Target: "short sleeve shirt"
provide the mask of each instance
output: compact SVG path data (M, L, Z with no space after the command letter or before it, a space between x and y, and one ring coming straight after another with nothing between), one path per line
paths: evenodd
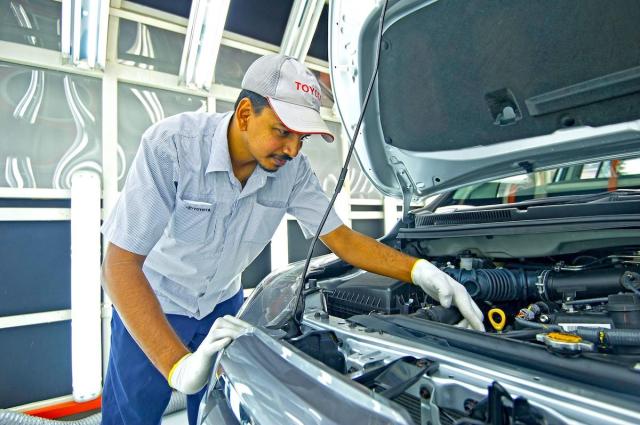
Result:
M268 172L257 166L243 188L233 173L228 147L227 132L232 113L218 114L187 112L170 117L155 124L145 132L118 202L102 227L105 238L116 245L131 252L147 256L143 270L165 313L185 315L199 319L211 313L217 304L233 296L241 287L240 277L242 272L259 254L270 240L285 214L289 213L298 219L307 239L314 234L329 203L305 155L301 153L275 172ZM323 236L334 230L343 223L332 208L322 232Z

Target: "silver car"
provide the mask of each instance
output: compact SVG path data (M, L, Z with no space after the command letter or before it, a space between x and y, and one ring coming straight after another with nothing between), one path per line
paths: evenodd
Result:
M381 37L377 34L384 5L377 0L330 1L330 53L333 91L343 124L352 137L368 84L377 68L377 74L356 147L359 164L380 192L404 200L403 220L381 241L412 255L428 259L465 286L484 312L486 333L456 327L460 312L439 306L415 286L358 270L331 255L314 259L307 281L301 280L302 261L267 275L243 306L239 316L256 326L221 352L200 411L200 422L207 424L628 424L640 424L640 158L640 1L528 1L400 0L388 2Z

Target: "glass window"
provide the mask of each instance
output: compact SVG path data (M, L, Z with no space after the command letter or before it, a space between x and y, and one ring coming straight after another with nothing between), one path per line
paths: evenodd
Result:
M225 30L246 36L278 46L281 44L294 0L272 0L268 1L260 0L232 0L230 5L225 27Z
M539 198L601 193L618 189L640 189L640 157L631 159L617 159L519 175L507 178L463 187L454 191L450 199L450 204L479 205L485 205L517 202L535 198Z
M308 55L323 60L328 61L328 6L325 5L319 20L317 28L309 48Z
M384 199L382 195L375 187L364 173L356 157L355 151L350 162L347 177L350 189L350 198L355 199L364 199L379 200ZM345 138L345 145L350 142Z
M122 189L129 168L139 146L140 138L146 129L153 124L165 118L182 112L200 110L206 110L206 98L163 90L128 84L120 83L118 89L118 190Z
M145 6L160 10L164 12L169 13L187 18L189 18L190 9L191 9L192 0L182 0L178 1L170 0L132 0L132 2Z
M353 219L352 222L352 229L368 236L376 239L384 235L384 219Z
M348 178L350 190L350 197L353 199L368 199L379 200L383 198L381 194L370 181L364 173L354 154L350 162L347 176Z
M320 71L312 70L312 71L319 83L322 95L321 100L321 106L329 108L333 108L334 103L334 99L333 95L331 82L329 74Z
M260 55L222 45L221 44L215 68L215 82L219 84L240 88L242 80L246 71L253 62L260 57Z
M118 47L118 63L177 75L179 71L182 52L185 40L185 35L151 26L145 24L124 19L120 19L119 24Z
M101 172L102 157L101 136L101 83L99 79L53 71L0 62L0 158L0 186L19 188L48 188L65 189L70 188L70 180L72 172L83 169Z
M620 161L620 162L617 168L618 174L620 176L640 175L640 158L634 158L636 159L631 159Z
M60 50L60 34L61 2L49 0L0 0L0 39L13 42L54 50Z
M637 159L603 161L598 172L598 178L610 178L615 176L620 177L634 175L640 175L640 158L635 158Z
M311 164L318 177L325 192L328 196L332 195L336 187L337 182L343 163L343 145L348 143L342 131L342 127L339 123L327 121L327 125L336 138L334 143L327 143L319 136L313 136L304 145L302 150L309 158ZM354 156L348 168L347 177L350 187L350 197L364 199L382 199L381 195L362 172L360 167Z
M589 179L596 178L598 171L600 167L600 163L590 163L583 166L580 178L583 179Z
M332 122L326 122L330 129L336 136L334 143L326 143L321 136L315 135L309 137L305 142L301 151L308 156L311 165L319 180L324 191L328 196L332 195L335 189L343 161L342 150L342 140L340 136L340 125Z
M216 112L221 113L230 111L234 110L234 102L230 102L217 100L216 103Z

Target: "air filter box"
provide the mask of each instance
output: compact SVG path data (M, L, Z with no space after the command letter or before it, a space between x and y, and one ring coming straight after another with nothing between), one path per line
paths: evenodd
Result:
M344 318L360 314L368 314L373 311L385 314L413 313L419 308L421 303L425 301L426 295L420 288L414 285L371 273L365 273L336 287L327 295L328 313L333 316Z

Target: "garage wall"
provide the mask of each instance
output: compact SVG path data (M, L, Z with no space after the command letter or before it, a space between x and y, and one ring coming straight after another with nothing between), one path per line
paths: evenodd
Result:
M88 71L64 65L59 57L61 2L54 0L33 0L19 3L31 26L16 18L14 1L0 0L0 177L0 408L26 408L71 400L70 203L70 178L77 170L91 170L101 174L103 218L113 209L144 129L165 117L184 111L202 110L222 112L231 108L240 91L241 78L249 64L259 56L279 51L272 34L253 33L259 25L245 26L238 9L241 2L233 1L215 72L215 86L210 93L190 90L178 84L178 72L187 21L180 10L172 16L144 8L144 1L126 2L112 7L109 25L108 58L106 71ZM304 148L327 194L333 191L340 164L345 159L346 145L339 120L333 108L333 97L328 71L326 35L327 15L326 6L305 63L320 80L323 96L321 115L339 137L335 144L321 142ZM358 230L377 238L384 230L383 199L367 181L355 161L350 164L347 185L336 207L344 221ZM245 288L252 288L277 265L296 259L308 244L295 221L286 219L283 233L279 233L241 277ZM106 297L103 308L103 358L108 355L110 304ZM285 25L292 0L274 0L267 12L284 16ZM255 19L270 20L264 13ZM263 8L263 1L251 2Z
M41 201L25 199L1 199L0 204L0 216L7 220L0 221L0 409L71 394L71 370L70 297L70 223L68 219L52 220L56 210L69 208L68 201L62 200ZM50 312L48 320L54 322L23 326L11 326L27 322L35 313ZM19 216L22 208L29 208L39 221L21 221Z

